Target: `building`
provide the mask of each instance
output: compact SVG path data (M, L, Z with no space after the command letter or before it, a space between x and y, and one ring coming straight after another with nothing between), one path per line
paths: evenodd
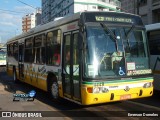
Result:
M35 15L33 12L32 14L28 14L23 17L22 20L22 31L25 32L29 31L30 29L35 27Z
M36 11L36 13L29 14L25 15L22 19L22 31L25 32L26 32L32 28L33 28L38 25L41 24L41 16L42 12L41 8L37 8Z
M136 10L137 4L136 0L120 0L121 2L121 11L125 12L134 13L132 14L137 14L137 8Z
M134 0L136 1L132 0L120 0L121 2L121 8L129 12L130 13L139 14L142 18L142 20L145 25L149 24L156 23L160 22L160 0Z
M41 24L41 19L42 9L41 8L37 8L35 18L35 22L36 26Z
M122 6L118 0L42 0L42 24L53 20L57 17L61 17L69 15L75 13L83 11L114 11L118 10L117 8Z

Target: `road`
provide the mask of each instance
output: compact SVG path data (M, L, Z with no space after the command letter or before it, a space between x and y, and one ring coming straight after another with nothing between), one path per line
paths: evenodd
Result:
M134 114L139 115L147 114L151 114L154 113L159 115L160 117L160 96L159 92L156 91L152 97L143 98L139 99L125 101L110 103L102 104L87 106L81 106L69 101L65 100L63 100L59 102L54 102L49 98L47 93L41 90L35 88L27 84L22 83L14 84L12 78L8 76L7 76L5 72L0 72L0 83L1 89L3 85L4 86L4 90L0 89L0 100L0 111L8 110L7 107L7 103L10 107L9 110L14 111L50 111L46 113L45 112L42 114L46 115L45 114L53 116L58 117L58 119L75 119L79 120L83 117L84 120L92 119L98 119L113 120L111 119L118 120L122 119L131 120L144 120L159 119L159 117L135 117L131 116ZM13 97L13 93L29 93L27 92L31 90L35 90L36 92L36 99L32 102L26 102L22 101L16 102L16 103L12 101ZM8 101L9 102L3 101L3 97L6 97L4 96L8 96ZM4 103L6 102L6 106L2 106L5 105L1 103L5 102ZM127 115L132 115L128 118Z

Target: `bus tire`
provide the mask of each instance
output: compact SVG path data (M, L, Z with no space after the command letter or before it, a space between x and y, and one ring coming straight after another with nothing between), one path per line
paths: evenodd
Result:
M14 83L18 83L17 74L16 75L16 70L14 68L13 75L13 79Z
M51 94L53 99L57 100L59 97L58 86L57 82L52 82L51 87Z
M57 102L57 100L58 102L60 98L59 95L59 89L57 81L55 79L51 79L49 82L48 90L51 98L52 100ZM53 76L53 78L54 78L54 77Z

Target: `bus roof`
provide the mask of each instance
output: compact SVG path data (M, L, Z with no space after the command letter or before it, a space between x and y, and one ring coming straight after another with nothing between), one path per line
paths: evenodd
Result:
M106 13L109 15L109 14L112 15L116 15L114 16L119 15L133 17L133 16L137 18L140 18L140 16L128 13L123 12L107 11L86 11L84 12L79 12L69 16L64 17L61 19L54 21L52 21L48 23L36 26L37 27L33 28L27 32L25 33L23 33L13 38L9 39L7 43L8 43L18 40L16 39L21 39L26 38L34 34L35 34L45 31L43 30L48 30L55 27L71 22L76 20L79 19L81 14L83 14L87 15L88 13L92 14L96 13L97 15L100 14L98 15L102 14L102 15ZM92 21L90 17L89 19ZM115 14L112 14L113 13Z
M146 30L149 31L156 30L160 29L160 23L157 23L153 24L145 25Z

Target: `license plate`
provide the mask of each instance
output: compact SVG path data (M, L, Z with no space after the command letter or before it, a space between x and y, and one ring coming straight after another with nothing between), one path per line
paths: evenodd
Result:
M120 100L126 100L131 98L131 95L129 94L125 95L121 95L120 97Z

